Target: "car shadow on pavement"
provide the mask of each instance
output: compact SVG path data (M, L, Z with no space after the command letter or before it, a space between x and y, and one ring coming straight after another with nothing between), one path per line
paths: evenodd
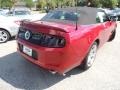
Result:
M1 58L0 59L0 78L4 81L8 83L14 87L16 88L23 89L27 89L34 90L38 89L41 90L46 89L65 79L71 77L71 75L76 75L82 73L82 71L78 68L71 70L73 71L68 72L66 76L64 76L56 74L54 75L49 72L48 71L33 64L28 61L23 59L17 52L15 52L13 53L8 55Z
M17 40L16 39L15 35L14 37L11 37L9 41Z

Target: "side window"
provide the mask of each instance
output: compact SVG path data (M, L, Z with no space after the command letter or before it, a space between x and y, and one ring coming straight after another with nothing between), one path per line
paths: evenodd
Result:
M11 11L7 13L9 14L7 15L12 15L14 13Z
M72 13L65 12L67 13L64 13L65 20L74 21L76 21L77 17L77 15L76 14L71 12Z
M98 23L102 23L108 21L109 18L108 17L104 12L98 12L97 15L96 20Z

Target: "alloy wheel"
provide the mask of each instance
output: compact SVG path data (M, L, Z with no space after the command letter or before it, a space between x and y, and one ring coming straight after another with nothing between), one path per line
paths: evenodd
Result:
M95 59L97 51L97 45L95 43L91 48L91 49L88 55L87 64L88 67L91 67Z
M9 37L7 32L3 30L1 30L0 33L0 43L6 42L7 41Z

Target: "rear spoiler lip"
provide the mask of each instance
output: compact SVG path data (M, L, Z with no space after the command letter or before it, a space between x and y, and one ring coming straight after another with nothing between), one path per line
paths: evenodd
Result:
M51 28L51 31L53 29L54 30L63 31L61 32L69 33L69 30L63 28L57 27L52 26L43 24L44 21L40 21L42 22L38 24L36 23L35 24L41 26L42 27ZM34 22L37 22L36 21L32 21L27 19L26 20L22 20L20 26L21 27L25 27L30 28L26 25L30 25L30 26L34 25ZM40 20L36 20L38 21Z

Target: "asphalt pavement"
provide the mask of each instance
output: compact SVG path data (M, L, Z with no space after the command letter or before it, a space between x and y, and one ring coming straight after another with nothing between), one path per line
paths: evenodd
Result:
M27 61L17 53L16 48L17 48L16 43L16 42L14 39L6 43L2 44L0 44L0 90L21 90L19 89L26 90L120 90L120 24L118 24L117 33L115 40L111 42L107 42L104 46L100 48L97 54L97 56L93 66L89 70L85 71L80 70L82 69L76 68L74 69L69 72L68 72L66 76L62 76L57 74L55 75L53 75L46 70L31 63Z

